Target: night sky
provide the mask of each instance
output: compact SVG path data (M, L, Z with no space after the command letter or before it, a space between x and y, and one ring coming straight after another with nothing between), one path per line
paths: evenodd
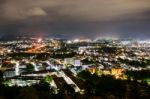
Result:
M92 38L99 37L122 38L133 38L150 39L150 0L0 0L0 37L3 38L3 37L10 38L17 35L34 35L39 36L67 38L85 37Z

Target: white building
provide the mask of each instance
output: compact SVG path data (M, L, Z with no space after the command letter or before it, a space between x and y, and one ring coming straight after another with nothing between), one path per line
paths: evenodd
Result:
M71 58L65 58L64 60L64 64L70 64L76 66L81 66L81 61L79 59Z

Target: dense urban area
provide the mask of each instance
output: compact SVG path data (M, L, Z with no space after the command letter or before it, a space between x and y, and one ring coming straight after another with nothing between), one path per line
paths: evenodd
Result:
M74 99L78 98L85 99L85 98L90 99L99 99L103 98L108 99L144 99L150 97L150 41L143 40L121 39L114 40L102 39L97 39L93 40L89 39L76 39L72 40L62 39L54 38L56 39L34 38L27 38L18 38L17 40L9 41L0 41L0 99L42 99L57 98Z

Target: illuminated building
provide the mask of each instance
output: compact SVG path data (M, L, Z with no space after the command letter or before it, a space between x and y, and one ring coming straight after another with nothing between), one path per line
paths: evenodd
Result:
M92 74L94 74L96 72L96 68L88 68L88 71Z
M57 40L51 40L50 45L50 46L55 48L58 49L61 47L61 41Z
M120 68L112 68L111 70L111 74L115 76L116 78L120 78L118 77L122 76L122 74L124 70Z
M64 61L65 64L70 64L76 66L81 66L81 61L79 59L71 58L65 58Z

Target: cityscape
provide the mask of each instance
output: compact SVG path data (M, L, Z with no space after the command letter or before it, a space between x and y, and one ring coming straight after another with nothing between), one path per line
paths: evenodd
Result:
M3 72L2 79L2 84L9 87L13 87L15 86L20 87L24 87L37 85L46 84L51 92L48 94L78 94L82 95L87 94L91 94L95 95L101 93L95 92L102 89L91 89L94 85L87 86L86 83L92 84L95 79L98 82L103 85L103 83L98 81L100 79L106 79L106 86L107 84L107 79L116 83L113 87L117 86L123 89L116 89L118 94L122 94L119 91L127 90L122 87L116 84L128 83L130 85L131 82L135 82L140 89L139 89L141 97L149 97L150 73L150 41L137 40L127 39L109 40L111 39L93 39L95 40L87 39L78 39L71 40L55 38L51 39L43 38L24 38L26 37L20 39L12 41L1 41L0 44L1 48L0 49L1 60L0 67L1 72ZM111 90L115 90L108 87L108 91ZM121 98L122 96L117 95Z
M0 99L150 99L150 0L0 0Z

